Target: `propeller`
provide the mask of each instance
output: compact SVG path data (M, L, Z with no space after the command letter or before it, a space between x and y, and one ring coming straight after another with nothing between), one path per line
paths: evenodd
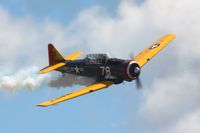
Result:
M142 83L139 77L136 79L136 88L139 90L143 88L142 85Z
M136 79L136 88L139 89L137 90L142 89L142 85L139 75L138 76ZM140 71L141 71L139 67L136 67L134 71L136 73L140 73Z
M143 88L141 80L139 76L135 79L136 81L136 88L137 90L141 90ZM135 56L134 52L131 52L129 55L129 56L131 59L132 60L133 60ZM136 73L139 69L137 68L135 69Z

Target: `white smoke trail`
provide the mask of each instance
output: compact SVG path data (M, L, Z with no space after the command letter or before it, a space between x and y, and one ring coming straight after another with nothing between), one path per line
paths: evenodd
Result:
M36 67L29 67L31 68L26 68L19 70L15 72L11 71L7 69L6 70L0 69L3 70L0 74L0 89L4 90L8 90L13 91L24 88L25 89L30 90L34 90L38 88L43 85L46 81L50 79L50 75L48 74L41 75L37 74L37 73L39 69Z
M65 74L62 76L57 76L57 78L53 80L50 81L48 85L50 86L48 87L59 88L66 87L70 87L74 85L82 85L86 86L95 82L95 80L91 78L79 76L70 74Z
M49 74L44 74L42 75L38 74L39 68L35 67L23 68L19 70L15 71L15 72L5 68L6 67L2 67L1 69L2 71L0 74L0 90L16 91L17 90L21 89L34 90L39 88L46 84L50 85L48 86L54 88L59 88L70 87L74 85L83 85L85 86L91 84L95 82L95 80L90 78L74 75L70 74L66 74L62 76L59 74L60 75L55 75L55 78Z

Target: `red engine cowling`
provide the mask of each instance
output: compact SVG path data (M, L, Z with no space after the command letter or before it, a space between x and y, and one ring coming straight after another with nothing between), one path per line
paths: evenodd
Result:
M140 74L141 70L141 69L137 62L133 61L130 61L128 64L126 69L126 73L129 79L133 80L138 78Z

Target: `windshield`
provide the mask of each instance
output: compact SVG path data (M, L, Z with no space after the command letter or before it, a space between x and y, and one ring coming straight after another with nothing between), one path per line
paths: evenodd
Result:
M105 64L110 57L110 55L108 54L88 54L86 57L86 62L89 64Z

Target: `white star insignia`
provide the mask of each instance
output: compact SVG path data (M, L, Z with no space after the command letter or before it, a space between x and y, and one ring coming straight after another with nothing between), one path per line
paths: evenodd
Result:
M78 68L77 65L74 69L77 74L81 73L80 72L80 68Z

